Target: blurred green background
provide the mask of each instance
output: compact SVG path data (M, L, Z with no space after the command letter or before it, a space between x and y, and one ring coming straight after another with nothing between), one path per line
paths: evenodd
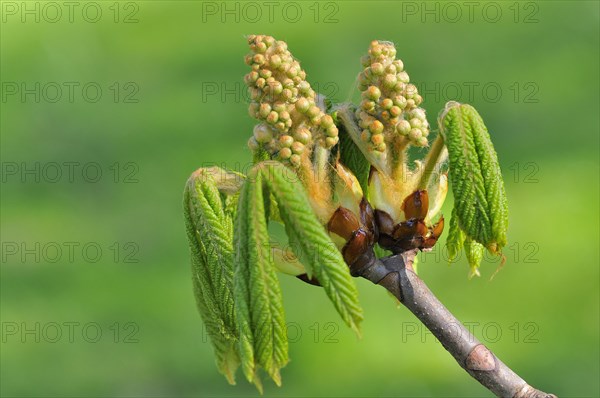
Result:
M486 121L499 154L511 207L506 266L490 281L499 261L490 258L483 266L481 278L468 281L465 260L449 268L440 249L421 259L420 275L459 319L470 323L476 335L532 385L561 396L599 396L599 7L597 2L407 2L393 1L295 2L227 2L159 1L76 3L71 13L67 4L47 2L3 2L1 6L1 134L2 181L1 352L1 396L257 396L238 372L238 386L232 388L218 372L193 299L181 201L184 181L195 168L216 164L243 171L251 158L245 144L255 122L247 115L244 82L247 33L265 33L287 41L314 87L340 101L356 98L355 81L361 58L373 38L394 41L412 81L420 88L431 124L447 99L473 103ZM343 325L322 291L291 278L282 277L292 361L283 371L283 388L268 384L264 396L491 396L466 374L405 308L398 308L385 291L362 280L357 281L366 316L361 341Z

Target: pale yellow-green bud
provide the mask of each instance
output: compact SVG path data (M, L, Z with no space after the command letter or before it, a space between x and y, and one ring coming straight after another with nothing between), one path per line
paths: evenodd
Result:
M308 99L304 98L301 98L296 101L295 106L298 111L302 113L306 113L310 107L311 105Z
M373 63L371 66L371 70L374 75L382 75L384 72L384 68L382 64L380 63Z
M282 148L283 147L291 147L291 146L294 142L294 138L288 135L283 135L279 138L279 142Z
M381 134L383 132L384 128L383 124L380 121L376 120L369 125L369 129L372 134L375 135Z
M278 131L283 132L285 132L287 127L287 124L282 121L277 121L279 122L275 123L275 127Z
M402 135L408 135L411 129L411 126L409 122L405 120L400 120L397 125L396 128L397 132Z
M306 145L310 141L311 137L311 132L305 127L299 127L294 133L294 138L299 142Z
M376 147L383 143L384 143L384 139L383 134L379 134L373 134L371 137L371 141Z
M369 111L373 110L375 106L375 104L374 102L367 99L366 99L361 102L361 106L363 110Z
M367 98L372 100L377 101L381 95L381 92L378 87L374 86L370 86L367 90L366 92L366 96Z
M310 107L307 112L307 116L312 119L313 118L317 117L323 112L315 105L314 105Z
M409 75L404 71L400 72L397 75L398 80L403 83L409 83L410 79L409 80Z
M277 101L272 104L272 106L273 110L278 113L281 112L285 111L287 108L286 103L282 101Z
M269 114L271 111L271 106L267 103L262 103L261 105L260 103L259 114L261 118L266 118Z
M381 107L386 110L389 110L394 105L393 101L389 98L386 98L381 101Z
M394 87L396 84L397 80L395 75L393 74L388 74L384 76L383 85L385 88L390 89L394 88Z
M256 82L259 77L259 73L258 73L255 71L250 71L245 77L246 84L251 85Z
M327 136L330 137L337 137L339 133L339 132L338 128L334 125L328 127L326 131Z
M301 165L301 156L297 154L292 154L289 160L292 165L296 166L296 167Z
M394 117L398 117L402 112L401 108L397 106L392 106L389 110L391 116Z
M416 143L417 146L424 147L428 146L428 142L427 138L423 136L418 139Z
M266 69L261 69L259 73L260 77L264 78L265 79L272 77L272 72L270 70Z
M329 115L325 115L321 117L320 124L322 128L327 129L332 126L334 126L334 122L332 117Z
M414 128L410 130L409 134L409 138L413 141L415 141L422 137L422 133L420 129L416 128Z
M282 62L281 58L279 55L275 54L271 56L270 63L271 61L271 66L275 69L277 69L281 66Z
M297 141L293 142L290 148L294 154L301 154L304 152L305 146L300 142Z
M286 110L279 112L279 118L280 120L285 122L286 121L289 119L290 119L290 115Z
M285 100L289 100L293 97L293 93L292 90L286 88L285 90L284 88L281 94L281 97Z
M268 115L266 119L268 123L274 124L277 122L279 117L277 112L275 111L271 111Z
M292 152L290 148L284 147L286 148L282 148L279 152L279 156L280 158L285 160L290 158L292 156Z
M252 59L252 62L255 64L261 65L264 64L265 60L265 59L264 55L260 54L255 54Z
M409 122L412 128L418 128L422 126L422 120L417 118L411 118Z
M403 109L406 107L407 101L405 97L400 95L398 96L396 96L393 101L395 105Z
M257 124L254 128L253 135L255 139L258 143L266 143L270 142L273 138L273 130L268 126L262 123L261 124Z
M338 142L338 138L336 137L327 137L325 140L326 148L330 149L331 148L335 146Z
M310 92L311 88L309 83L305 81L303 81L298 84L298 89L300 93L306 95Z

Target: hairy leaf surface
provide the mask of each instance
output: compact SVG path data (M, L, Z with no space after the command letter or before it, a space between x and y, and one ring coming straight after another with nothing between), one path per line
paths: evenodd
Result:
M508 225L508 212L506 195L496 153L491 142L489 134L480 116L473 107L452 102L447 105L440 119L440 127L449 152L450 172L450 180L455 199L455 208L459 226L469 238L482 244L493 253L499 253L506 244L506 233Z
M280 163L272 162L264 162L258 165L278 205L280 215L285 223L286 231L293 245L294 252L305 266L309 275L314 275L323 287L326 293L345 323L358 332L359 324L362 319L362 310L358 302L358 291L340 252L327 234L311 208L304 188L291 171Z
M279 371L288 361L288 345L282 296L271 253L266 221L265 197L265 187L262 174L258 173L247 180L240 198L235 242L237 247L235 280L237 313L241 327L241 353L244 371L249 381L255 382L260 389L259 379L256 375L256 365L262 367L277 384L281 383Z
M191 254L193 286L198 308L205 325L215 352L218 370L225 375L230 383L234 384L234 374L239 364L237 349L237 325L234 312L233 285L233 275L232 216L223 202L213 174L209 169L199 169L188 180L184 194L184 212L187 233Z

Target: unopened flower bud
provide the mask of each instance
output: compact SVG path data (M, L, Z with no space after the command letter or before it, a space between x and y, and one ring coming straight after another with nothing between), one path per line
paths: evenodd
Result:
M266 119L268 123L274 124L277 122L279 117L277 112L275 111L271 111L267 117Z
M380 103L380 105L383 109L388 110L393 106L393 101L389 98L384 98Z
M295 166L300 166L301 162L301 159L300 155L296 154L292 154L289 160L290 160L290 163Z
M283 147L291 147L291 146L294 142L294 138L288 135L283 135L279 138L279 142L282 148Z
M331 148L335 146L338 142L338 138L336 137L328 137L325 139L326 147L327 148Z
M371 135L370 131L366 129L361 132L361 140L365 142L366 142L370 141Z
M266 125L262 123L255 125L253 132L253 136L258 143L267 143L272 140L273 136L273 131Z
M261 103L258 111L261 118L266 118L269 114L271 111L271 106L267 103Z
M294 154L302 154L305 148L305 146L301 143L296 141L292 143L291 148L291 149Z
M295 140L303 144L307 144L310 140L311 138L311 134L309 130L305 127L300 127L295 131L294 136Z
M408 75L405 71L401 71L403 72L400 72L396 75L398 80L403 83L407 83L411 80L410 79Z
M296 101L295 106L298 111L302 113L306 113L308 110L310 106L310 101L305 98L301 98Z
M425 147L428 146L428 141L426 137L422 136L416 141L416 145L421 147Z
M411 126L409 122L405 120L400 120L396 126L396 128L397 132L402 135L408 135L411 129Z
M251 71L245 76L245 80L247 85L251 85L256 82L259 77L259 74L255 71Z
M277 121L279 122L275 123L275 127L278 131L283 132L285 132L287 128L287 124L282 121Z
M270 77L272 77L272 72L270 70L266 69L261 69L259 73L260 75L260 77L262 77L266 79Z
M406 107L407 101L405 97L400 95L398 96L396 96L393 101L395 105L403 109Z
M279 157L284 160L288 159L292 156L292 152L290 148L284 147L286 148L282 148L279 152Z
M368 101L370 100L366 99L361 102L361 108L367 111L370 111L374 109L375 105L376 104L372 101Z
M383 143L384 143L384 138L383 134L375 134L371 136L371 142L374 144L372 145L378 146Z
M382 123L378 120L374 120L369 126L369 129L370 131L373 135L380 134L383 132L384 127Z
M413 141L417 141L418 139L422 137L422 133L420 129L416 128L414 128L410 130L409 134L409 138Z
M255 54L252 58L253 63L256 64L260 65L264 64L265 60L265 59L264 55L260 54Z
M371 66L371 70L374 75L382 75L384 72L384 68L382 64L380 63L373 63Z
M367 89L366 94L367 98L368 98L375 101L378 100L381 95L381 92L378 87L374 86L371 86Z
M279 112L279 119L284 122L290 118L290 116L288 112L286 111L283 111Z
M311 88L309 83L305 81L303 81L298 84L298 89L300 93L306 95L310 92Z
M332 125L327 128L326 133L328 137L337 137L339 133L339 132L338 128L334 125Z
M321 127L325 129L326 129L334 125L334 123L333 118L329 115L325 115L321 118L320 123Z
M423 124L421 119L415 118L411 118L409 122L412 128L418 128L422 126Z
M271 92L275 95L277 95L281 94L283 90L283 86L281 82L277 81L276 81L271 84L270 85Z
M310 107L307 112L307 116L312 119L320 115L321 111L320 108L315 105L314 105Z
M275 69L279 69L282 63L281 58L279 55L275 54L270 57L270 61L271 67L273 67Z
M384 87L391 89L396 85L397 79L395 75L393 74L388 74L386 75L385 76L383 82Z

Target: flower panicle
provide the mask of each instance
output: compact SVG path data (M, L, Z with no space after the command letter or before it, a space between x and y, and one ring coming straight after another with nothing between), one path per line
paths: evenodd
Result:
M387 152L402 150L409 145L420 147L428 146L427 138L430 131L424 110L418 106L422 103L422 98L418 93L416 86L410 83L410 79L401 60L396 59L396 50L392 42L376 41L371 42L368 54L361 59L364 69L358 77L358 85L362 95L362 101L356 112L357 119L362 130L360 139L374 155L387 157Z
M317 104L317 95L306 79L306 73L289 51L285 42L275 40L272 36L258 35L249 35L248 42L251 52L245 57L245 61L252 69L245 77L245 81L249 88L251 100L249 107L249 114L261 122L255 126L253 134L249 141L249 147L254 150L261 148L265 150L271 158L298 167L308 158L312 149L315 144L331 150L338 142L338 130L331 116L326 114Z

